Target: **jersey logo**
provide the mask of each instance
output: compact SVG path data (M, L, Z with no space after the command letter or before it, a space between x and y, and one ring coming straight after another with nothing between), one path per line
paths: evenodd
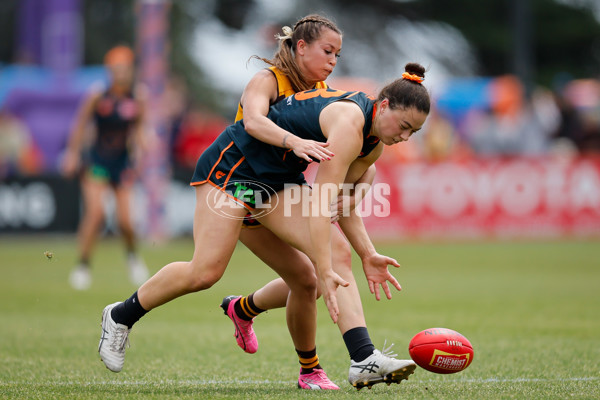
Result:
M317 97L327 98L336 97L340 96L348 92L345 91L328 88L326 89L313 89L306 91L297 93L293 96L297 100L305 100Z
M221 171L217 171L215 175L217 179L221 179L222 177L226 175L225 173Z

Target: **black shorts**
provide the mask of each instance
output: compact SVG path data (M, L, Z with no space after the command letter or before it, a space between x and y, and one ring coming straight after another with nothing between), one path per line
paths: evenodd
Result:
M227 134L221 134L203 153L198 160L190 185L195 186L208 183L222 191L239 204L244 206L250 211L254 211L271 200L272 196L279 191L283 190L286 184L305 184L304 176L300 174L294 182L263 182L254 172L239 149ZM248 225L256 224L249 220Z
M127 180L132 173L130 161L127 153L124 152L117 155L105 156L101 156L93 148L88 157L87 166L87 173L95 179L107 181L114 186L118 186L125 180Z

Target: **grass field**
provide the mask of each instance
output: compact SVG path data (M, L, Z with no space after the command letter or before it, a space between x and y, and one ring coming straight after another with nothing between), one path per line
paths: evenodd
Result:
M76 258L73 237L0 237L0 398L65 399L175 399L232 398L257 399L320 398L493 399L600 399L600 241L424 243L380 244L380 252L397 258L404 267L394 272L404 289L391 300L378 302L368 293L359 263L355 264L370 332L377 348L387 339L402 358L408 357L407 345L412 336L423 329L437 326L455 329L468 337L475 348L475 359L468 369L455 375L437 375L419 368L409 381L393 386L379 385L357 392L346 382L349 360L337 327L331 323L323 303L319 301L318 354L329 375L343 389L338 392L316 393L296 390L298 362L286 328L283 310L274 310L260 316L255 325L261 347L255 355L245 354L235 345L232 325L217 306L224 295L246 294L275 276L241 245L223 279L208 292L186 296L151 312L135 326L123 371L116 375L105 368L97 355L101 311L106 304L126 298L136 289L128 283L120 242L108 238L100 243L94 258L94 283L92 289L82 293L71 290L66 277ZM153 272L169 261L190 259L192 242L183 239L163 245L144 244L142 251ZM44 256L45 250L54 253L51 261Z

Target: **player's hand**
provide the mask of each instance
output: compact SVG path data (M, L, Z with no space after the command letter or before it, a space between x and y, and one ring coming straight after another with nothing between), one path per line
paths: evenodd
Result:
M322 161L330 160L334 155L334 153L328 150L329 143L320 142L312 140L300 138L292 135L294 139L290 141L289 145L294 154L300 158L305 160L310 163L314 159Z
M63 175L70 178L74 176L80 167L81 159L78 153L71 151L67 151L64 155L62 162L62 169Z
M400 267L400 265L395 259L375 253L375 254L367 257L362 260L363 268L369 287L371 293L375 295L376 299L380 301L380 285L383 290L387 298L391 299L392 295L387 282L391 283L399 292L401 290L401 286L392 274L388 271L388 266Z
M324 300L330 314L330 316L334 323L337 323L338 319L339 311L337 300L336 291L338 286L346 287L350 284L340 277L337 273L330 271L326 276L322 277L319 274L319 286Z

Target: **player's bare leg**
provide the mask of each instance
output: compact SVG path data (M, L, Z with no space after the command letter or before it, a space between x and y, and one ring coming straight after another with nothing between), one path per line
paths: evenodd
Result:
M303 340L299 323L298 313L306 312L307 300L295 299L293 294L294 290L291 290L287 300L286 313L289 328L302 366L298 382L299 388L310 388L310 382L320 381L319 387L330 389L339 389L336 385L331 382L321 367L316 352L316 346L314 340L311 347L306 347L307 342ZM302 215L302 208L300 204L292 205L292 209L287 213L284 207L275 207L272 212L259 221L285 242L308 255L313 253L307 220L306 216ZM296 266L303 271L311 270L316 279L316 273L311 261L301 268L304 261ZM317 294L316 286L313 293L314 297L310 303L311 311L313 306L316 314L316 305L315 301ZM308 186L302 186L301 189L304 196L308 196L310 192ZM286 292L280 287L272 285L279 295ZM295 257L294 260L304 260L304 257ZM289 285L293 280L286 280ZM338 277L338 285L342 283ZM280 263L272 267L277 268ZM289 188L285 190L294 190ZM282 245L285 243L277 243ZM289 254L297 254L293 252Z
M184 294L209 288L220 279L234 250L241 227L241 219L245 213L245 209L233 207L227 211L227 218L214 212L216 203L223 207L223 199L208 196L212 189L209 185L201 185L196 188L197 195L194 222L194 236L195 250L191 262L176 262L166 265L143 285L129 300L142 311L130 313L118 305L109 305L103 314L103 335L100 342L99 349L102 358L108 368L116 372L120 371L124 362L125 345L132 325L146 312ZM296 336L294 342L301 349L315 349L316 311L315 295L316 287L316 279L305 270L292 272L289 268L281 272L286 279L294 278L298 281L292 284L290 296L292 307L296 307L301 302L303 308L291 308L290 326L296 331L303 332L300 337ZM240 217L239 220L230 216ZM127 314L125 319L122 313Z
M348 287L338 291L338 302L340 310L338 326L342 334L354 327L366 327L359 291L352 271L350 246L341 232L336 227L332 225L332 265L335 272L351 284ZM310 259L303 253L284 242L268 229L262 228L243 229L240 238L247 247L264 262L276 271L280 270L291 264L298 265L309 265L313 268ZM283 307L286 303L289 289L283 279L279 278L268 283L253 294L253 299L256 306L263 310L268 310Z
M314 269L308 257L282 240L267 229L259 225L255 227L242 229L240 236L241 241L252 251L256 251L258 256L277 273L283 277L273 281L253 294L244 298L240 296L227 296L220 305L235 325L235 337L239 347L248 353L255 353L258 349L258 341L252 325L254 317L264 310L285 307L287 303L288 326L295 344L306 348L306 344L314 343L314 332L317 327L295 322L295 315L309 300L303 296L316 296L316 278ZM299 342L293 338L306 338L306 343ZM304 290L312 284L311 294Z
M277 271L284 269L289 265L301 269L308 267L314 270L312 263L308 257L303 253L289 245L269 230L261 226L241 229L240 240L243 244L266 264L274 270ZM261 310L267 310L285 307L289 292L289 288L282 278L278 278L270 282L254 293L254 302Z
M311 350L315 345L316 320L314 321L315 325L310 326L303 322L298 322L298 316L308 312L316 314L316 303L314 303L317 293L316 277L314 268L307 256L285 242L269 230L262 227L257 228L242 229L241 238L243 242L250 250L259 249L258 256L282 277L272 282L265 287L253 294L253 304L261 310L286 307L286 316L290 333L297 350ZM268 244L270 249L268 252L264 244ZM251 342L252 338L248 338L245 343ZM230 316L235 323L235 316Z
M84 212L83 217L80 223L78 235L79 247L79 255L80 259L78 265L70 272L69 280L73 288L80 290L87 290L91 284L91 276L89 264L89 260L100 229L104 220L103 198L108 187L108 183L85 176L82 181L82 191L84 203Z
M136 251L136 237L130 210L131 206L132 188L131 182L124 182L115 189L117 219L125 244L127 251L127 259L130 281L137 286L143 284L148 278L149 273L145 263Z
M141 306L148 311L185 294L208 289L221 278L233 253L241 227L241 220L230 218L214 212L211 208L216 208L217 200L208 194L213 191L212 186L205 184L196 187L196 202L193 233L194 239L194 252L191 262L174 262L167 265L160 270L138 289L138 296ZM231 205L227 211L229 215L244 217L245 209L238 206ZM226 207L227 202L223 201L218 207Z
M165 266L140 287L137 292L124 302L111 304L104 309L102 320L102 334L99 345L99 353L107 368L118 373L123 367L126 347L130 330L135 322L150 310L185 294L210 288L222 276L234 250L241 227L241 221L223 216L209 209L215 206L217 200L222 200L225 195L210 197L213 201L208 203L211 186L206 184L196 187L196 204L194 218L194 253L191 261L174 262ZM225 200L220 207L227 207L227 215L239 215L241 219L247 211L239 206L229 205Z
M257 291L245 297L233 295L225 297L220 306L235 325L234 335L238 346L248 353L255 353L258 349L259 343L253 327L255 317L265 310L285 307L291 290L282 278L278 278ZM242 229L239 239L266 264L276 271L282 271L288 269L309 270L309 275L314 276L312 264L306 255L284 242L270 231L259 224Z
M398 383L412 373L416 367L412 360L397 360L393 354L388 349L376 350L370 339L367 329L359 291L351 267L351 252L349 244L343 235L337 227L332 226L332 266L334 271L351 285L336 292L340 312L338 316L338 325L352 359L349 374L349 382L358 389L382 382L389 383ZM264 309L271 309L267 305L275 306L282 303L285 297L285 290L284 283L280 278L270 282L253 294L256 303L263 305ZM303 258L291 258L289 254L284 258L273 258L268 253L268 248L272 246L270 241L257 239L250 242L251 250L264 261L270 265L284 264L293 259L296 262L303 262ZM378 367L365 369L361 366L365 363L375 362Z

